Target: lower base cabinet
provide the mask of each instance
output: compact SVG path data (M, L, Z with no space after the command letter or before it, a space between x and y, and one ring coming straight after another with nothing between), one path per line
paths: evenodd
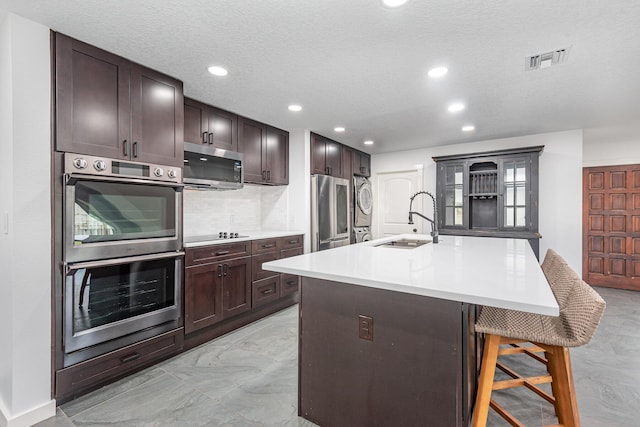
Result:
M289 274L281 274L280 279L280 293L281 297L297 293L299 290L300 276Z
M246 257L215 263L186 267L185 294L185 334L214 324L225 319L250 310L251 306L251 257Z
M256 240L249 242L236 242L190 248L186 249L184 324L185 334L216 327L215 325L233 317L293 295L299 290L299 276L277 273L262 269L262 264L269 261L303 254L303 235L291 236Z
M79 396L160 361L178 353L183 350L184 334L183 328L179 328L108 353L100 356L57 371L55 375L55 398L59 404Z
M270 277L253 282L252 287L252 301L253 307L258 307L278 299L280 298L280 275Z

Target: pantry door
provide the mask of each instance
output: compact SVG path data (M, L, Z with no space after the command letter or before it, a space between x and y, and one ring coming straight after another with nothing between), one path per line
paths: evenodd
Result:
M592 167L583 169L583 280L592 285L640 291L640 165L624 165L622 166Z
M373 238L379 238L393 235L409 233L422 233L423 220L417 216L413 225L408 224L409 205L411 196L422 189L422 170L410 170L376 174L373 187L375 192L374 196L375 206L373 214L375 221L373 232ZM416 210L422 211L422 201L418 200L414 206Z

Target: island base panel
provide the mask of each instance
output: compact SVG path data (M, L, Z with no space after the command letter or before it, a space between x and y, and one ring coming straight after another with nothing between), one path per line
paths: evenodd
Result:
M321 426L387 426L391 425L414 426L460 426L469 417L468 399L462 397L466 389L467 363L463 363L463 337L467 329L463 318L466 312L462 303L359 286L303 277L300 307L299 415ZM366 330L364 335L372 340L361 338L363 326ZM361 316L368 317L367 324L362 324Z

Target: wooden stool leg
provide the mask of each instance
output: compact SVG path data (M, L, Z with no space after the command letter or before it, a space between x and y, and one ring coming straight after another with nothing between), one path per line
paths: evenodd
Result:
M480 373L478 385L478 389L473 414L473 427L485 427L487 421L493 383L501 337L497 335L487 334L485 336L484 348Z
M546 349L549 361L548 364L548 370L552 377L552 386L553 394L556 400L555 407L559 422L563 425L569 427L580 427L580 422L570 357L569 349L565 347L554 346L550 346Z

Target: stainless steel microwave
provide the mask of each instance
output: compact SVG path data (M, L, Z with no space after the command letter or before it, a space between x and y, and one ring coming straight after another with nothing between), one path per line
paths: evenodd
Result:
M243 154L231 151L198 144L184 142L184 151L183 181L186 187L202 189L218 189L222 190L239 189L243 187L244 180L243 161Z

